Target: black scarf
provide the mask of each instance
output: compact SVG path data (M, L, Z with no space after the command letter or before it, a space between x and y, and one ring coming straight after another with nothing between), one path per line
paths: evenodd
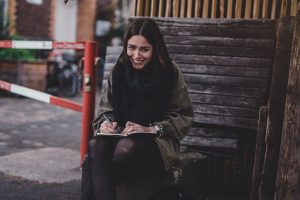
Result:
M131 63L129 60L125 65L118 61L113 71L112 78L112 87L113 107L116 119L119 125L124 127L126 122L131 121L146 126L157 121L161 121L164 113L169 106L174 85L175 80L174 77L174 71L172 66L163 68L156 61L152 61L145 65L143 69L137 70L133 68Z

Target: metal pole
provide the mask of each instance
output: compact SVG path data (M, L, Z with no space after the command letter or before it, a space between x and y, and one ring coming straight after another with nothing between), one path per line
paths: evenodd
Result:
M95 59L97 55L98 50L98 46L97 42L89 41L85 43L84 58L84 69L83 92L83 99L82 122L82 132L81 143L80 154L81 164L82 164L84 157L87 152L88 146L88 142L91 137L93 132L92 127L92 121L94 117L95 103L96 80L96 68L94 67Z

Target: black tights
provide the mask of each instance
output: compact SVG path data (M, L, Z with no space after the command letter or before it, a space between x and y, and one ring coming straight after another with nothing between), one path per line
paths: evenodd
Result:
M105 137L95 137L89 141L89 146L88 155L90 178L91 176L92 193L95 200L115 200L116 196L116 185L121 181L125 180L134 182L136 178L139 178L146 175L151 176L163 177L165 171L158 147L152 138L142 137L136 136L123 138Z

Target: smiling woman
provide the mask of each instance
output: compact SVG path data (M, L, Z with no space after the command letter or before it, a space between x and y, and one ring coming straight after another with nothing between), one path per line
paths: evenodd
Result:
M108 84L101 96L99 110L93 124L95 132L101 132L101 136L96 136L89 141L88 162L89 170L91 174L91 189L94 199L107 199L112 200L116 199L116 184L121 183L131 185L144 178L156 180L156 184L150 186L148 191L138 191L144 196L140 198L132 197L132 199L148 199L149 191L156 192L166 172L174 163L179 149L179 141L186 133L193 120L193 112L182 75L178 67L170 58L160 30L154 20L145 18L134 20L129 26L124 38L123 50L108 78ZM105 136L116 132L122 130L120 134L127 137L117 137Z
M153 48L151 44L142 36L136 35L137 36L132 36L128 41L127 50L127 54L131 62L132 62L133 68L137 69L141 69L148 63L149 63L152 58L153 52Z

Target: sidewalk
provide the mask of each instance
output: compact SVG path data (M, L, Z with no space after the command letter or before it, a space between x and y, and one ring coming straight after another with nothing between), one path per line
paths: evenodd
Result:
M65 109L26 98L6 97L0 96L0 199L7 200L54 200L80 199L80 157L79 153L80 149L81 127L81 113ZM81 101L80 97L70 100Z

